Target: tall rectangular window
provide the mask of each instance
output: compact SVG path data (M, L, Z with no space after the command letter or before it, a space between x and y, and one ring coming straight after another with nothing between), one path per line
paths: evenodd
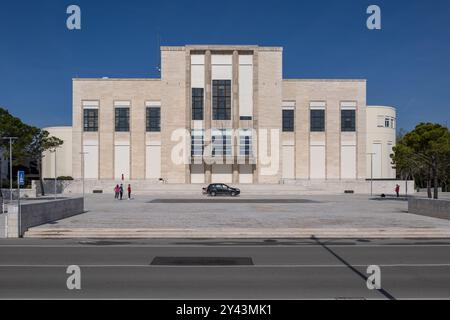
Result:
M310 115L310 131L313 132L324 132L325 130L325 110L311 110Z
M294 132L294 110L283 110L282 115L282 126L283 132Z
M192 91L192 120L194 120L199 121L204 120L204 89L202 88L193 88Z
M220 156L232 156L232 139L231 130L223 129L219 129L221 130L213 130L212 139L212 144L213 146L212 151L212 155L213 157Z
M250 130L241 130L240 132L239 155L241 156L245 156L247 157L252 155L252 131Z
M161 111L160 107L147 107L146 112L146 131L149 132L160 132L161 130Z
M213 80L213 120L231 120L231 80Z
M115 131L118 132L129 132L130 130L130 108L126 107L119 107L115 108Z
M98 109L84 109L84 131L87 132L98 132Z
M344 132L355 132L356 130L356 111L354 110L341 110L341 131Z
M204 131L202 130L192 130L191 137L191 156L194 157L199 157L203 156L204 152Z

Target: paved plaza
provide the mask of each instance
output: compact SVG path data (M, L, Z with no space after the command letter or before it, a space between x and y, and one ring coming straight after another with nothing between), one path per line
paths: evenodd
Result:
M280 196L244 196L237 198L211 198L197 194L174 196L137 196L131 200L114 200L114 196L98 194L86 196L86 213L39 227L46 229L77 229L85 228L140 229L144 228L157 229L285 229L293 228L314 229L330 229L349 228L364 229L373 228L446 229L450 230L450 221L414 215L407 212L407 202L394 199L384 200L370 200L368 196L354 195L336 195Z

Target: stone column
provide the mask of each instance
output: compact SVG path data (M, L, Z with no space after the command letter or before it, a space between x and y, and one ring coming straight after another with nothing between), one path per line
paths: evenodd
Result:
M205 87L204 120L204 126L205 134L204 139L205 147L211 144L211 140L212 104L212 90L211 86L212 82L212 76L211 55L211 51L207 50L205 53ZM212 180L212 166L209 164L205 164L205 183L210 184ZM210 157L210 154L205 156Z
M237 50L233 50L233 62L232 68L233 72L232 87L232 99L233 131L233 141L232 139L233 147L233 183L235 184L239 183L239 165L237 162L237 157L239 154L238 144L239 142L240 114L239 101L239 54Z
M259 57L258 50L253 51L253 103L254 107L253 114L253 128L257 134L257 139L253 137L253 144L256 145L256 154L254 155L256 158L256 164L254 168L253 181L254 184L259 184L259 133L260 135L259 128Z
M191 134L192 124L192 96L191 73L191 54L190 50L186 50L186 107L186 122L185 128L188 133ZM191 165L187 163L185 171L185 180L187 184L191 184ZM192 160L191 153L189 155L190 162ZM191 143L189 140L189 148L191 148Z

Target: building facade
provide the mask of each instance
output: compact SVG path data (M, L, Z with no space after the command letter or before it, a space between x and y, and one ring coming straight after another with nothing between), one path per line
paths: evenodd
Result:
M377 178L395 178L395 171L388 168L389 151L395 142L395 128L382 128L377 126L379 113L384 108L371 108L366 105L366 80L328 80L282 79L283 49L279 47L239 46L184 46L161 48L161 79L73 79L72 175L75 179L108 180L145 180L151 183L161 181L180 184L193 183L276 184L293 180L363 180L370 177L374 167L368 168L373 147L382 165ZM391 108L382 116L389 116L395 124L395 110ZM381 153L378 145L381 140Z
M56 151L50 150L44 152L43 156L42 169L42 173L43 177L48 179L58 177L72 177L72 127L49 127L44 129L49 132L50 136L57 137L63 141L63 145L56 149Z

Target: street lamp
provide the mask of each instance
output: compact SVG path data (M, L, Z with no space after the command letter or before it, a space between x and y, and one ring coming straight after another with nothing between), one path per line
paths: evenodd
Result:
M54 187L54 199L57 200L57 147L56 147L49 152L54 153Z
M81 158L81 165L82 183L82 188L83 206L83 211L84 211L85 193L85 175L84 171L85 161L85 155L89 153L87 152L80 152Z
M373 195L373 156L377 154L375 153L369 153L367 154L371 156L371 198Z
M10 159L9 163L10 169L10 202L14 201L13 200L13 195L12 180L13 182L12 173L12 145L13 141L19 139L16 137L4 137L1 139L5 140L9 140L9 146L10 152L9 150Z

